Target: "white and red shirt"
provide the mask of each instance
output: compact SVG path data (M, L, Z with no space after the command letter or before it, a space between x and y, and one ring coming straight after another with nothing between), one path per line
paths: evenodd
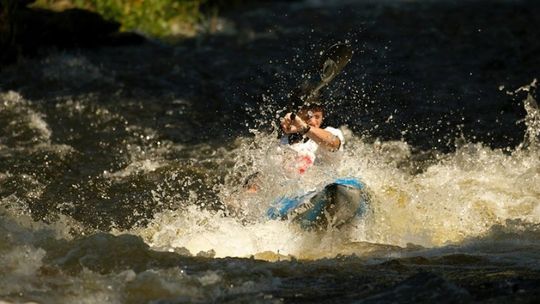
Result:
M340 139L341 143L338 151L330 151L321 147L314 141L306 137L301 141L290 145L288 136L283 136L279 142L283 145L287 145L288 147L296 152L296 156L291 160L286 160L284 164L288 170L293 171L300 174L304 174L313 164L321 164L338 165L341 158L341 151L343 151L344 141L343 133L338 129L331 127L326 127L325 130L336 136Z

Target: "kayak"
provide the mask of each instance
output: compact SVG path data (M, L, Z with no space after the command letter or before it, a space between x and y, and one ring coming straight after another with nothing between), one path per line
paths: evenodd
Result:
M290 197L281 197L276 200L267 211L268 218L274 220L285 220L290 219L298 224L303 228L309 230L313 229L338 228L350 222L354 217L364 217L369 207L370 199L365 184L358 179L354 178L340 178L327 185L320 191L313 190L298 196Z

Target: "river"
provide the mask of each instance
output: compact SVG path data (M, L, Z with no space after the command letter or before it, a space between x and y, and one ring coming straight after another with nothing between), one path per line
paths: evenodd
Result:
M536 100L539 65L537 13L540 6L530 1L473 1L461 4L450 1L301 1L290 3L271 3L222 15L218 21L221 30L173 44L150 40L141 45L72 50L53 49L1 69L0 83L0 303L323 303L458 302L534 302L540 290L540 111ZM368 214L343 228L307 232L291 222L266 219L265 211L278 193L295 182L274 172L278 116L287 106L287 91L302 81L318 77L312 68L320 52L336 41L346 41L356 50L350 65L324 92L329 124L341 128L345 135L345 150L341 166L334 172L315 172L304 177L309 185L321 185L342 176L362 178L369 190L371 202ZM265 172L265 190L253 195L240 188L245 177L254 172ZM242 212L229 212L232 204Z

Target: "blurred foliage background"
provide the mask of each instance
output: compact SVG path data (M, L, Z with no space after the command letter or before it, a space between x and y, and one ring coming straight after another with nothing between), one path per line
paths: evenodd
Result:
M0 0L0 65L12 63L22 56L36 55L42 46L75 47L105 44L119 45L139 42L143 39L139 34L173 43L202 34L213 34L231 28L223 17L225 12L259 5L265 2L274 2L270 0ZM127 35L114 35L119 29Z
M190 37L195 35L207 24L221 11L253 3L266 2L263 0L36 0L31 7L50 9L60 11L71 8L81 8L96 12L107 19L119 22L122 26L121 30L128 31L134 31L157 37L184 36Z
M121 30L136 31L155 37L174 36L193 36L197 31L197 27L204 18L201 7L205 0L37 0L32 6L34 7L45 8L59 11L71 8L80 8L90 10L98 13L107 19L119 22L122 26Z

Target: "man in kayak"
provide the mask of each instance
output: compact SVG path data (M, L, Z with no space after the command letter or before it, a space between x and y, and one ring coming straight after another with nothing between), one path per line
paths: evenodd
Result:
M282 197L275 201L267 212L267 216L272 219L292 219L305 229L319 229L338 228L350 222L354 217L365 213L369 198L363 183L354 178L338 178L320 190L311 190L296 196ZM315 102L304 103L296 115L288 112L281 120L281 128L285 134L281 139L281 143L294 151L296 155L291 161L296 166L288 166L284 160L286 169L300 177L312 166L328 166L324 171L339 166L344 143L343 133L338 129L331 127L321 128L324 117L324 110L322 106Z
M369 196L364 185L358 178L352 177L338 178L338 171L344 144L344 136L340 130L332 127L321 128L325 112L318 99L320 89L328 84L341 70L352 57L352 47L339 43L332 46L322 54L320 71L321 81L317 86L309 83L297 88L290 97L289 104L297 107L299 111L285 114L280 120L281 128L284 134L280 141L281 145L278 149L278 161L275 165L281 166L288 177L284 182L270 178L266 184L271 191L270 195L275 195L274 189L277 181L278 187L284 185L288 188L282 196L278 196L271 204L266 213L269 219L291 219L305 229L319 229L338 228L350 222L353 218L364 215L369 201ZM257 193L264 188L263 175L258 172L249 176L244 184L244 188L250 193ZM323 178L327 183L322 189L319 184L314 187L313 181L321 181L321 175L316 173L322 173ZM308 172L313 172L314 176L306 176Z
M336 176L344 147L344 137L341 130L329 126L321 128L324 118L324 108L314 99L303 104L299 109L296 114L291 112L284 115L280 120L281 128L284 134L279 141L284 156L279 163L288 174L290 184L308 178L307 174L317 166L326 176ZM354 217L361 217L365 214L370 199L363 183L356 178L347 177L343 178L335 178L322 188L297 189L297 193L277 197L271 204L265 215L271 219L290 219L298 224L303 228L309 230L315 229L324 230L331 228L339 228L350 222ZM244 183L244 189L249 193L259 193L262 185L273 186L278 180L262 182L266 178L262 173L258 172L249 176Z

